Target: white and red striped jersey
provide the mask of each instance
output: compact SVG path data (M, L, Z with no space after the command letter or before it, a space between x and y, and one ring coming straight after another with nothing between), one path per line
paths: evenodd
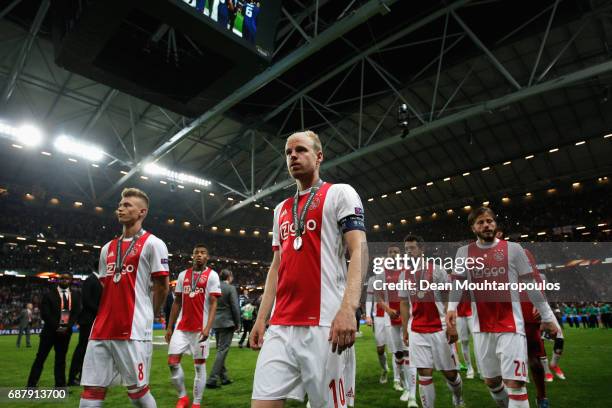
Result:
M363 208L360 198L354 189L346 184L332 184L324 182L320 187L314 197L305 219L305 230L302 236L302 247L298 250L294 250L295 227L292 213L293 197L286 199L275 208L273 228L273 250L280 250L280 262L275 303L271 321L272 325L321 326L330 326L340 306L345 289L347 274L346 249L340 222L348 217L354 216L363 217ZM300 192L298 204L298 214L302 210L311 189Z
M381 301L387 304L392 309L398 312L397 318L392 319L387 312L384 314L386 326L400 326L402 323L400 314L400 292L397 290L389 290L386 286L382 286L386 289L375 291L375 297L377 301ZM400 282L400 276L403 271L401 270L390 270L386 269L378 277L383 285L392 284L396 284Z
M480 283L486 281L490 282L511 283L519 281L519 277L532 274L532 268L523 248L517 243L496 239L492 243L487 245L476 242L463 246L458 249L455 261L455 265L465 265L465 260L469 258L482 260L484 268L471 268L462 273L456 270L452 274L452 279L466 279L470 282ZM512 290L486 291L473 290L471 294L474 332L513 332L521 334L525 333L523 316L521 310L520 300L518 291Z
M177 320L176 329L189 332L200 332L206 325L208 321L209 311L209 300L211 296L221 296L220 280L217 272L208 267L202 271L200 275L191 268L181 272L178 277L175 292L176 296L181 296L182 303L182 307ZM198 279L195 285L195 290L192 290L194 279Z
M446 329L445 316L445 306L442 294L439 290L428 290L424 291L420 290L420 280L426 281L430 283L447 283L449 278L446 272L432 264L429 264L426 269L417 271L414 274L408 271L403 272L399 279L413 282L416 286L416 290L402 290L399 294L402 300L408 300L410 305L411 314L408 324L408 329L413 332L420 333L434 333Z
M375 306L374 317L385 317L385 311L378 301L375 294L374 283L375 280L380 279L379 275L374 275L369 278L367 285L367 291L366 293L367 297L367 301L372 302Z
M165 243L155 236L148 232L144 232L140 237L129 254L125 254L121 274L121 279L117 282L113 281L116 260L117 239L112 240L103 247L101 251L99 265L99 276L104 286L102 293L97 316L94 322L90 338L94 340L132 340L151 341L154 316L152 300L151 283L151 277L164 276L169 275L168 260L168 252ZM122 241L121 250L123 255L128 249L133 238L127 238Z

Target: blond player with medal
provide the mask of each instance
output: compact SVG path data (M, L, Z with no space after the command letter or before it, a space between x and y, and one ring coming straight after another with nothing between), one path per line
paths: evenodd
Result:
M122 192L116 215L123 228L122 235L108 243L100 250L99 275L103 288L98 313L94 322L84 359L81 383L84 387L79 407L102 407L107 389L116 377L120 374L133 406L146 408L155 408L156 403L149 389L149 380L152 352L152 332L154 316L158 315L168 291L168 251L163 241L141 227L148 212L149 200L147 194L137 188L126 188Z
M353 405L355 394L354 380L355 358L353 346L356 331L355 312L360 300L361 284L367 263L367 254L363 206L355 190L347 184L333 184L321 181L319 175L323 154L320 140L313 131L293 133L286 141L285 152L289 173L296 181L298 191L295 195L283 201L275 208L274 215L272 248L274 253L257 319L251 332L250 345L255 350L261 349L255 371L251 406L255 408L270 408L283 407L286 399L304 400L307 393L311 408L345 407ZM350 259L348 267L345 256L348 251Z
M206 382L206 362L209 352L209 334L214 322L217 306L217 297L221 296L220 280L218 274L207 265L209 254L207 247L202 244L196 244L192 254L193 266L179 274L175 290L175 297L167 326L166 340L169 344L168 355L168 363L171 374L171 381L178 393L177 408L185 408L190 406L184 383L184 373L180 363L182 354L188 353L193 356L195 372L193 391L193 403L190 407L199 408Z

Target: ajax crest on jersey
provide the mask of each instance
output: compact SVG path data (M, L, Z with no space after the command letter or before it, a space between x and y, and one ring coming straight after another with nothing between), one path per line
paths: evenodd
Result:
M495 261L499 262L503 260L504 258L504 251L500 249L495 251L493 256L494 256Z

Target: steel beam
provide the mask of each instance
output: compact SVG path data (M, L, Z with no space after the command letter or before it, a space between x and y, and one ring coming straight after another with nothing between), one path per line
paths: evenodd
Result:
M46 15L50 5L50 0L43 0L40 5L28 34L24 42L10 74L0 97L0 104L4 105L10 98L15 88L18 79L23 69L35 39L41 27L43 21Z
M456 113L432 121L410 130L409 134L405 136L401 133L397 134L379 142L361 148L355 151L322 163L321 170L327 170L376 152L411 140L436 130L503 107L543 93L562 88L580 81L604 74L612 71L612 59L604 62L530 87L526 87L498 98L482 102ZM267 188L218 214L210 222L214 222L238 210L251 203L262 199L286 188L296 183L292 178Z
M105 96L104 98L95 110L93 114L88 121L81 132L84 138L91 130L106 110L109 105L111 101L119 92L115 89L111 89Z
M385 4L378 0L370 0L349 16L339 21L329 28L321 33L309 43L296 50L248 82L174 135L141 161L122 177L108 190L106 194L112 194L138 171L146 163L156 161L172 150L183 140L198 128L226 111L267 84L333 41L345 34L374 16L380 13L383 4L390 5L398 0L387 0ZM462 0L461 5L468 0Z

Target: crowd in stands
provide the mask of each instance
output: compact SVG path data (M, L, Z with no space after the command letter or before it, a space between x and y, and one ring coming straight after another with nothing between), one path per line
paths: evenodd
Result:
M568 192L540 193L537 198L515 198L507 204L499 203L490 205L497 214L499 223L504 227L507 236L516 241L528 241L551 242L566 241L570 242L587 241L610 241L612 237L610 231L612 220L609 205L612 188L608 183L584 191ZM444 209L433 210L426 214L422 214L419 222L414 218L404 217L407 222L404 226L397 220L388 220L392 224L381 223L378 228L368 233L368 242L388 242L399 241L408 233L420 235L428 242L447 242L471 240L473 236L467 224L468 210L454 208L451 215ZM482 202L474 202L470 208L480 206ZM575 229L581 226L586 226L586 229ZM546 235L536 235L541 232L546 232ZM598 224L607 224L599 228ZM529 237L522 238L525 233Z

